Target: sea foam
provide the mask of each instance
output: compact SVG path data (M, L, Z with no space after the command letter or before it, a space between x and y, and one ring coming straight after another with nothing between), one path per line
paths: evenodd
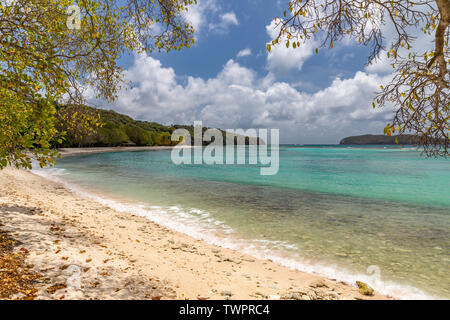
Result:
M186 211L179 207L175 206L168 207L154 206L144 203L127 203L96 194L70 182L62 177L71 174L64 169L52 168L48 169L33 169L32 172L51 181L61 183L70 190L84 197L95 201L105 206L120 212L129 213L144 217L151 221L167 228L187 235L195 239L204 241L211 244L225 248L235 250L261 260L270 260L280 265L296 270L321 276L354 285L357 280L368 284L381 294L388 295L400 299L438 299L415 287L384 280L374 275L367 273L355 273L334 264L326 264L303 258L299 253L292 253L296 246L282 241L274 241L263 239L255 239L249 240L237 238L235 231L223 222L212 218L209 213L195 208Z

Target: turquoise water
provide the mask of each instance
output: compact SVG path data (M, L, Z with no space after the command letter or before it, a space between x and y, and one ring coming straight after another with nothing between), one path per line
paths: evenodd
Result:
M330 277L348 281L365 280L382 292L402 297L433 297L450 298L450 161L443 159L425 159L414 148L352 147L280 147L280 170L276 176L261 176L258 165L172 165L169 151L109 153L67 157L58 162L57 168L65 170L62 179L85 190L127 203L130 209L136 204L151 219L184 232L194 234L207 240L273 260L297 269L316 272ZM369 266L380 271L374 275L366 273Z

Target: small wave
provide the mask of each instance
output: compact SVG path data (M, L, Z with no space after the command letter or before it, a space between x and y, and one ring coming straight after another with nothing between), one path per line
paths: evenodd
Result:
M47 179L61 183L74 192L86 198L91 199L103 205L120 212L129 213L144 217L151 221L167 228L187 235L198 240L202 240L208 243L225 248L235 250L261 260L271 260L280 265L296 270L317 275L351 284L358 280L367 283L380 293L402 299L437 299L415 287L382 280L370 274L355 273L333 264L325 264L311 261L292 251L298 248L294 245L281 241L261 239L246 240L237 238L234 230L221 221L211 218L209 213L198 209L192 209L186 211L179 207L173 206L167 208L141 203L132 204L124 203L88 192L83 189L60 178L68 173L63 169L52 169L34 169L32 172ZM289 250L288 256L284 251Z

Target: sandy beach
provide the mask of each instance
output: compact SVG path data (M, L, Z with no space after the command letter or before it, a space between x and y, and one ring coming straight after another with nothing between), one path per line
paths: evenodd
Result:
M175 148L171 146L151 146L147 147L143 146L138 146L136 147L102 147L80 148L62 148L58 149L62 157L73 156L71 155L91 154L98 153L119 152L125 152L144 151L148 151L169 150ZM176 148L191 148L191 146L177 145Z
M36 281L36 299L242 299L300 299L305 300L328 299L389 299L376 293L372 296L362 295L354 284L348 284L283 267L268 260L264 261L243 254L206 243L167 229L136 215L115 211L92 200L86 199L66 188L62 184L50 181L27 171L8 168L0 172L0 229L8 233L19 243L14 250L27 252L26 261L32 271L40 274L41 278ZM22 298L18 295L10 298Z

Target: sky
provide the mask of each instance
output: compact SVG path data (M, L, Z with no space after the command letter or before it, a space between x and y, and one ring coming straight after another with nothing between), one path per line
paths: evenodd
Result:
M317 40L311 39L296 50L282 46L273 48L269 54L265 45L272 40L276 32L273 22L274 17L281 16L288 4L288 0L199 0L197 5L192 7L186 16L195 28L195 45L179 52L132 55L122 58L121 63L125 69L125 80L132 83L132 89L121 91L117 100L112 104L101 106L131 116L138 120L156 121L165 124L191 124L195 121L202 121L204 126L226 129L270 128L280 130L280 142L296 144L335 144L347 136L363 134L382 134L384 126L393 118L393 109L372 109L372 103L375 93L390 74L392 70L383 58L367 66L369 50L351 39L335 44L334 49L322 49L316 55Z

